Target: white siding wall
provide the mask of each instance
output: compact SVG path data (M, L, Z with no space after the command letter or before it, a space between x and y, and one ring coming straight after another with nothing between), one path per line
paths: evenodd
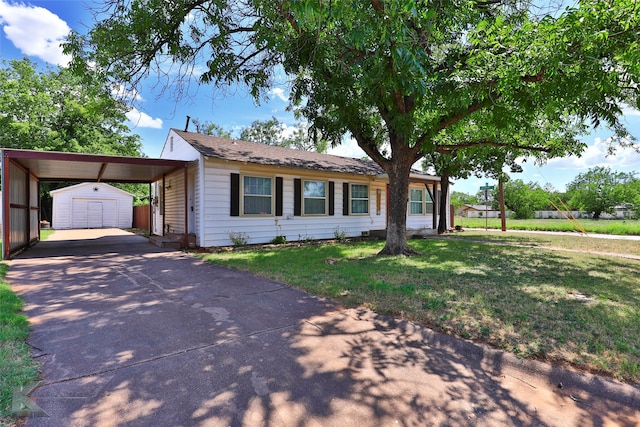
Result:
M203 216L203 210L204 206L202 202L202 179L204 175L200 166L202 162L198 162L197 166L195 166L195 172L194 174L195 178L195 182L188 185L195 185L195 189L194 193L195 199L194 210L193 214L195 215L195 223L196 245L201 246L201 241L203 230L203 224L202 220Z
M410 214L410 207L408 203L407 208L407 222L406 226L408 230L433 229L433 213L426 213L426 206L427 205L423 204L423 214L416 214L414 215ZM428 193L424 184L410 184L409 189L420 189L423 193L423 197L425 201L431 201L430 197ZM433 186L429 185L430 191L433 191Z
M164 193L165 197L164 208L164 234L173 233L184 234L184 211L185 196L184 189L184 171L181 170L165 177L165 188Z
M346 175L324 174L312 171L304 175L292 170L276 169L272 167L238 166L237 164L208 160L204 172L203 198L204 202L202 224L203 234L199 240L201 246L218 246L231 245L230 232L242 232L247 234L250 243L265 243L271 241L276 235L283 235L290 241L334 238L337 229L348 237L361 236L362 231L386 228L386 183L382 181L373 181L366 177L353 177ZM249 175L283 177L283 215L258 217L230 216L230 173ZM294 216L294 178L331 181L335 182L335 215L311 216ZM343 184L345 183L369 184L369 215L343 215ZM380 215L376 211L376 189L381 189L381 204Z
M184 197L189 195L184 195L184 171L178 171L165 177L165 183L170 189L165 191L164 220L159 209L154 208L154 233L163 235L169 233L184 234ZM200 153L185 141L172 130L167 137L160 158L165 159L193 161L201 158ZM195 186L195 201L192 214L195 215L196 239L196 244L200 245L201 226L200 217L202 216L201 209L200 185L201 177L198 166L193 166L189 172L195 170L195 182L189 182L189 186ZM160 192L162 182L157 183ZM160 193L156 197L163 197ZM189 211L192 206L188 206ZM162 228L164 221L164 231Z
M169 133L165 142L160 158L164 159L181 160L189 161L196 160L200 158L199 152L185 141L172 130Z
M438 197L438 193L440 189L440 185L439 182L430 182L428 185L429 190L432 194L434 191L434 183L437 187L437 192L433 195L438 199L432 205L434 212L426 213L426 204L422 214L414 215L410 214L410 205L407 206L407 229L412 230L433 229L433 215L439 215L439 206L440 200ZM421 189L425 198L425 201L431 201L429 194L426 190L425 184L419 183L410 183L410 189ZM447 223L450 228L452 223L450 208L451 207L447 206L446 213Z
M101 183L85 183L52 191L53 201L52 227L56 229L85 228L98 225L97 219L89 220L87 212L89 203L102 203L102 214L101 227L131 228L133 220L133 196L112 186ZM98 187L98 191L93 190Z

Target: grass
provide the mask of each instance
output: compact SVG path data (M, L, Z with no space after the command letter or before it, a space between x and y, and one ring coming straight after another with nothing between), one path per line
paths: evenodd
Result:
M203 255L209 262L252 272L334 300L350 307L363 306L382 314L404 318L448 334L489 344L520 356L576 366L586 370L606 374L631 383L640 384L640 261L608 256L548 250L540 247L550 246L570 248L582 247L583 243L522 236L507 237L502 243L528 244L536 247L497 245L457 238L467 233L457 233L455 238L439 238L409 241L412 248L422 254L414 257L376 257L384 242L375 242L239 251ZM601 249L599 240L590 247Z
M585 251L616 254L626 254L640 256L640 240L606 239L589 236L572 234L568 233L564 234L547 234L520 232L502 232L498 230L479 230L473 229L462 232L443 235L441 238L472 240L489 243L517 245L530 246L544 248L550 248Z
M640 220L608 220L578 219L579 226L588 233L610 234L617 235L640 235ZM571 222L565 219L530 219L526 220L512 219L508 218L506 222L507 230L535 230L548 231L581 232L580 228L575 225ZM501 229L501 219L497 218L471 218L455 217L455 225L459 225L465 228L483 228L497 229Z
M4 280L8 268L5 263L0 263L0 379L0 425L14 425L16 419L12 414L12 398L15 391L33 384L38 378L38 366L31 357L30 349L25 341L29 332L29 325L26 317L20 313L22 309L22 301L11 289L9 284Z
M40 232L40 239L43 240L47 240L49 236L51 236L54 232L56 230L50 229L41 229Z
M9 283L4 280L8 269L7 263L0 263L0 379L0 425L12 426L17 425L18 419L13 412L13 395L16 390L24 389L33 385L38 379L39 375L38 364L32 359L30 349L26 342L27 337L30 330L27 318L22 314L23 302L12 290ZM50 229L42 229L40 233L40 240L45 240L55 231Z

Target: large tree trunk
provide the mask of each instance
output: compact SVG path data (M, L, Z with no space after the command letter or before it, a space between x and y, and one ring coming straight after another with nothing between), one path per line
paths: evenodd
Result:
M440 194L438 210L439 221L437 230L438 234L442 234L448 231L447 215L449 208L448 199L447 197L449 185L449 174L442 174L440 182Z
M378 255L412 255L416 252L408 247L406 235L406 223L407 213L409 176L411 168L411 164L407 165L403 165L396 162L386 171L389 177L390 193L390 206L387 207L388 211L388 221L386 233L386 245Z

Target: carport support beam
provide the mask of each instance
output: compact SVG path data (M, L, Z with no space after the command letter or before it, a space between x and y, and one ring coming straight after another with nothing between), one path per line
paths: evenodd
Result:
M10 162L3 149L2 154L2 185L3 187L2 196L2 255L5 260L9 259L10 251L10 195L11 191L10 174Z
M152 188L152 184L148 182L148 189L149 211L149 217L148 228L149 236L151 236L153 231L153 209Z

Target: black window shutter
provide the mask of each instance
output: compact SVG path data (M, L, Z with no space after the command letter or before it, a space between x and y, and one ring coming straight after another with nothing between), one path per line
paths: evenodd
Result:
M230 189L231 193L230 200L230 216L240 216L240 175L235 173L231 173L231 182Z
M329 205L329 210L328 214L330 215L334 215L335 207L335 184L333 181L329 181L329 200L328 207Z
M343 215L348 217L349 213L349 183L343 183Z
M302 183L301 179L297 178L294 181L294 216L301 216L302 208Z
M278 216L283 216L283 177L276 177L275 198L276 198L275 215Z

